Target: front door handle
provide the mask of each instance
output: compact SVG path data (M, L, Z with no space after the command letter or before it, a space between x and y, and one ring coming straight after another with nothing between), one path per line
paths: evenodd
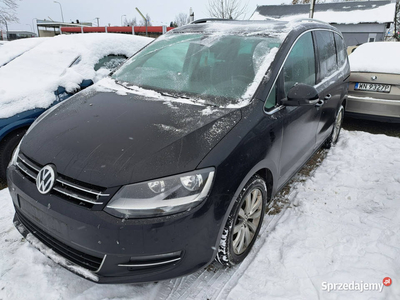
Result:
M315 105L315 107L317 107L318 108L323 106L325 102L323 101L325 100L320 99L319 100Z
M325 101L330 99L332 96L331 94L327 94L324 98Z

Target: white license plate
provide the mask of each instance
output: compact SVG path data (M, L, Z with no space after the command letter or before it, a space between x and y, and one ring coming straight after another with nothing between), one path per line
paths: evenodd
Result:
M389 93L391 89L391 85L380 84L368 83L355 83L355 90L362 90L369 91L382 92Z

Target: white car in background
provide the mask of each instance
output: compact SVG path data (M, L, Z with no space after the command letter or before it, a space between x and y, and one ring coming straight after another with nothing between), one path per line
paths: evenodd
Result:
M354 117L379 121L400 123L400 65L398 61L400 50L400 42L375 42L360 45L349 57L351 72L349 90L349 94L346 109L346 115Z
M62 35L46 39L34 38L21 41L25 42L30 41L33 45L29 51L25 51L17 57L0 67L0 181L5 181L7 165L15 148L28 128L38 116L50 107L74 94L106 76L128 58L154 39L134 35L103 33L93 33L90 34ZM2 48L18 45L20 41L13 41L0 48L0 59L5 52L1 52ZM33 46L35 42L40 43Z

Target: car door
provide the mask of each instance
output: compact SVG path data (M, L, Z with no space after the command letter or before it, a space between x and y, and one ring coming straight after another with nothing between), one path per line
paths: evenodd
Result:
M325 30L319 30L313 32L315 43L316 54L318 63L317 65L318 71L316 88L322 101L321 110L321 117L318 126L316 142L317 145L322 144L331 133L337 110L343 95L344 90L343 87L344 80L343 75L346 68L347 58L344 52L344 44L342 38L334 32Z
M305 106L285 106L280 113L283 123L283 133L280 160L279 165L280 173L279 184L285 183L305 162L315 149L316 133L320 117L320 109L314 105L309 105ZM294 44L282 68L279 76L269 95L265 105L266 109L273 108L275 102L279 103L281 99L284 99L291 88L298 83L307 84L313 86L316 84L316 66L315 53L313 43L313 38L311 32L305 32Z

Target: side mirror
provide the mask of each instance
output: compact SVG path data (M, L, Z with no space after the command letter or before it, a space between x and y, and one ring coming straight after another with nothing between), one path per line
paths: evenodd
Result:
M304 84L297 84L290 89L287 95L287 98L281 100L281 104L288 106L294 106L315 105L319 100L319 96L317 90L312 86Z

